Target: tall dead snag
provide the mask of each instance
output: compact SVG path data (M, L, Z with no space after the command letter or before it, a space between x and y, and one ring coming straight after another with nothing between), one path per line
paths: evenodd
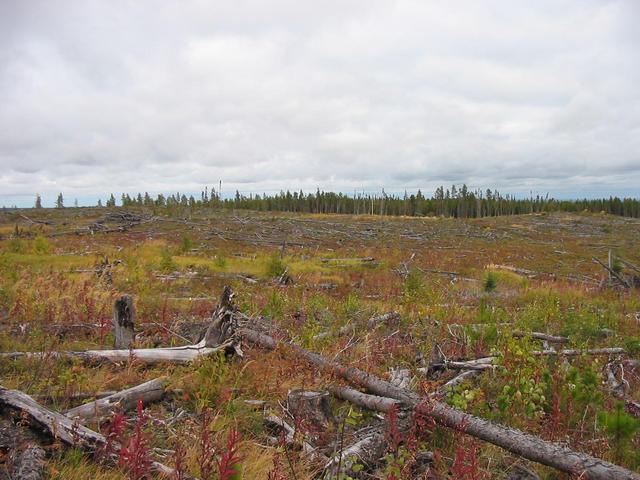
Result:
M399 400L409 407L419 409L420 413L431 417L439 424L491 443L519 456L585 479L596 480L640 480L640 475L624 468L580 452L576 452L561 444L550 442L512 428L502 426L460 411L434 399L422 397L415 392L397 387L373 375L354 367L346 367L317 353L309 351L289 341L279 341L268 335L243 327L237 332L241 337L264 348L273 349L280 345L284 345L301 358L318 367L341 377L353 384L363 387L376 395Z
M135 314L134 306L132 297L128 295L124 295L115 301L113 311L114 349L130 349L133 344L135 336L134 328Z
M20 391L8 389L0 386L0 405L4 407L18 412L22 418L27 418L36 427L40 428L69 446L81 448L83 450L93 453L105 448L107 440L104 436L82 425L65 416L50 410L39 404L28 395ZM165 477L174 478L176 473L174 469L155 461L151 461L151 470ZM111 443L112 449L116 452L120 450L120 445Z
M135 409L138 400L142 400L145 405L151 402L159 401L165 393L166 378L162 377L144 383L83 405L70 409L65 412L65 416L83 423L94 421L100 421L102 418L110 416L117 410L127 411Z

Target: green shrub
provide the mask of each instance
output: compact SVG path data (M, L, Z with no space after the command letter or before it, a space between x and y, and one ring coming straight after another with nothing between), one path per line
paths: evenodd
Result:
M633 417L624 411L624 402L616 402L615 409L611 412L603 411L598 414L598 420L605 428L611 440L614 451L614 457L616 462L623 462L633 446L632 441L635 435L640 429L640 420Z
M357 314L361 310L361 306L360 301L356 295L350 294L345 297L342 303L341 309L345 316L351 317Z
M420 297L423 292L424 288L424 284L423 277L420 271L416 269L412 269L407 276L404 281L403 290L403 296L408 300L416 300Z
M615 257L614 258L611 267L611 268L615 273L619 275L622 273L623 269L623 265L619 258Z
M498 281L498 277L496 273L492 271L488 271L485 276L483 282L483 288L485 292L490 293L494 291L497 287Z
M282 317L284 313L285 301L286 301L282 294L280 294L277 290L273 290L268 299L267 304L263 310L264 315L269 318L278 318Z
M625 342L625 349L629 355L633 356L640 355L640 338L631 338Z
M272 278L276 278L281 276L285 273L287 269L286 265L282 259L280 253L276 251L271 256L268 261L266 265L266 269L265 273L267 277Z
M223 254L219 253L215 256L215 265L220 268L224 269L227 265L227 261L226 257Z
M191 237L187 235L182 236L181 246L181 250L184 254L185 253L189 252L193 247L193 243Z
M176 270L177 266L173 259L171 251L168 247L164 247L161 251L160 263L159 268L164 273L170 273Z
M229 367L225 360L224 353L221 351L216 354L208 355L201 358L196 361L196 367L195 376L193 383L189 385L195 399L197 412L201 412L203 409L212 407L220 396L221 390L229 373Z
M51 247L47 239L43 235L38 235L33 242L33 249L36 254L43 255L49 254L51 250Z

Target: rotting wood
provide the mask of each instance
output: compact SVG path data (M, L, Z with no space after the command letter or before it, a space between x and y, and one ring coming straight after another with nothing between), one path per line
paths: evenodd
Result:
M45 449L34 443L28 445L12 460L13 468L13 478L23 480L40 480L43 476L43 471L45 455Z
M222 293L220 300L213 314L211 322L205 333L203 340L198 344L204 347L215 347L227 341L233 334L233 332L237 326L235 321L234 314L236 310L232 302L233 294L230 287L225 286Z

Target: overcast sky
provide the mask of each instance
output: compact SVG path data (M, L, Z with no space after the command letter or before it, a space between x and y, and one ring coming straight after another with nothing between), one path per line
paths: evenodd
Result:
M92 199L112 192L199 192L205 184L223 183L223 191L259 192L283 189L386 190L422 189L429 194L438 184L466 183L472 187L498 188L505 193L546 192L556 196L640 195L640 2L594 0L470 1L189 1L1 0L0 11L0 204L32 204L36 191L51 202L59 190L68 198Z

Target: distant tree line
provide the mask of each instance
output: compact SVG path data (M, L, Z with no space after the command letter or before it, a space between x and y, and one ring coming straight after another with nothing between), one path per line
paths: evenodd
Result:
M198 198L178 193L167 195L159 194L154 198L147 193L134 195L122 194L120 198L120 206L143 206L173 210L194 209L205 207L289 212L384 215L397 216L438 216L460 218L473 218L559 211L570 212L601 212L628 217L640 218L640 199L612 197L599 199L561 200L538 195L527 198L517 198L512 195L502 195L498 190L469 190L466 185L458 186L454 185L450 188L438 187L432 196L426 198L419 189L415 194L394 195L385 193L383 189L381 194L356 193L352 195L318 190L314 193L283 191L273 195L257 194L242 195L237 190L233 198L222 198L215 188L203 190ZM112 193L104 206L116 207L116 198ZM62 207L62 193L56 206ZM41 205L37 196L36 206Z

